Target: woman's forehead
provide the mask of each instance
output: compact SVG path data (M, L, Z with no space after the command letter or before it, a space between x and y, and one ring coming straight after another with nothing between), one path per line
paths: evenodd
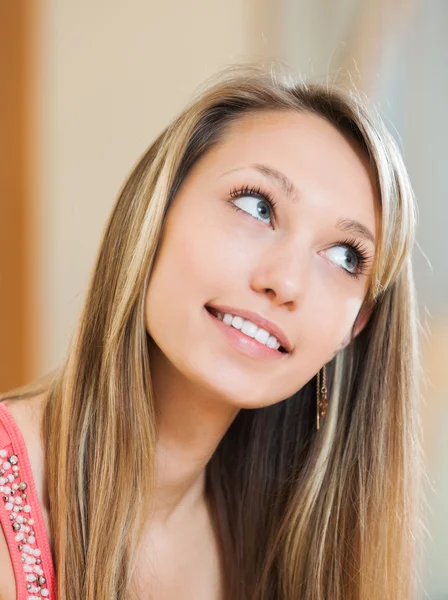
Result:
M264 111L259 114L247 114L231 124L220 143L202 160L198 174L209 178L211 182L216 180L232 182L249 178L268 182L283 198L299 203L314 202L319 209L333 216L339 213L337 219L359 219L376 237L377 211L376 187L368 160L357 144L324 119L308 112Z

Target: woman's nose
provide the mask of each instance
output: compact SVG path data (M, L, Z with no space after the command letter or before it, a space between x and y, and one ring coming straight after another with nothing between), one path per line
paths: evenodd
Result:
M304 247L298 248L298 244L285 244L280 248L271 248L261 256L258 264L254 267L251 284L253 289L259 293L267 293L272 301L277 304L288 304L292 309L301 303L303 294L309 285L310 256Z

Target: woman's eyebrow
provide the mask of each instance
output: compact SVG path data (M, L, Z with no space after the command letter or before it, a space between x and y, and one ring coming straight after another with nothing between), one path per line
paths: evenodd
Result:
M250 167L273 180L273 182L280 185L285 194L287 198L291 199L295 198L299 199L301 194L300 191L285 174L270 166L262 164L254 164Z
M262 164L253 164L245 167L236 168L226 172L222 175L245 169L252 169L269 178L276 184L280 186L288 199L296 198L298 200L300 196L300 191L285 174L270 166Z
M349 232L359 236L370 241L375 245L375 239L370 229L358 221L349 219L339 219L336 225L336 227L342 231Z
M280 185L287 198L292 199L293 202L297 202L301 195L300 191L285 174L270 166L263 164L252 164L246 167L235 168L222 174L225 175L237 171L247 169L252 169L267 177L272 180L275 184ZM375 244L375 237L369 228L360 222L352 219L344 219L340 218L336 224L336 228L340 229L341 231L348 232L368 240Z

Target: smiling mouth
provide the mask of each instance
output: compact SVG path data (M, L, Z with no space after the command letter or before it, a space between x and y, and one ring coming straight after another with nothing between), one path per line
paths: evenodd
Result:
M218 318L217 310L212 307L206 305L205 307L208 312L215 318ZM289 354L289 353L284 347L280 345L277 350L279 352L283 354ZM250 336L248 336L249 338L253 339L255 339ZM242 331L239 328L238 331ZM231 324L230 327L232 327Z

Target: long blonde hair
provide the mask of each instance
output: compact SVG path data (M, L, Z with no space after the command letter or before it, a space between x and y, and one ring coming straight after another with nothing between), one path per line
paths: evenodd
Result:
M372 283L366 299L374 308L366 328L328 364L329 408L324 425L315 431L315 378L291 397L270 407L240 411L206 466L206 492L220 544L226 600L375 600L411 598L420 579L415 576L421 531L421 456L418 321L411 260L415 232L416 210L411 187L399 150L374 109L356 93L325 84L298 82L253 64L226 68L200 88L184 111L159 135L133 169L118 197L105 230L79 323L63 365L43 383L22 388L16 396L48 391L43 423L51 527L59 600L127 600L132 597L132 577L142 533L151 511L155 470L156 426L147 334L144 323L144 299L167 213L177 190L195 162L221 140L231 122L250 112L269 110L307 111L321 116L356 141L369 160L377 187L380 221Z

